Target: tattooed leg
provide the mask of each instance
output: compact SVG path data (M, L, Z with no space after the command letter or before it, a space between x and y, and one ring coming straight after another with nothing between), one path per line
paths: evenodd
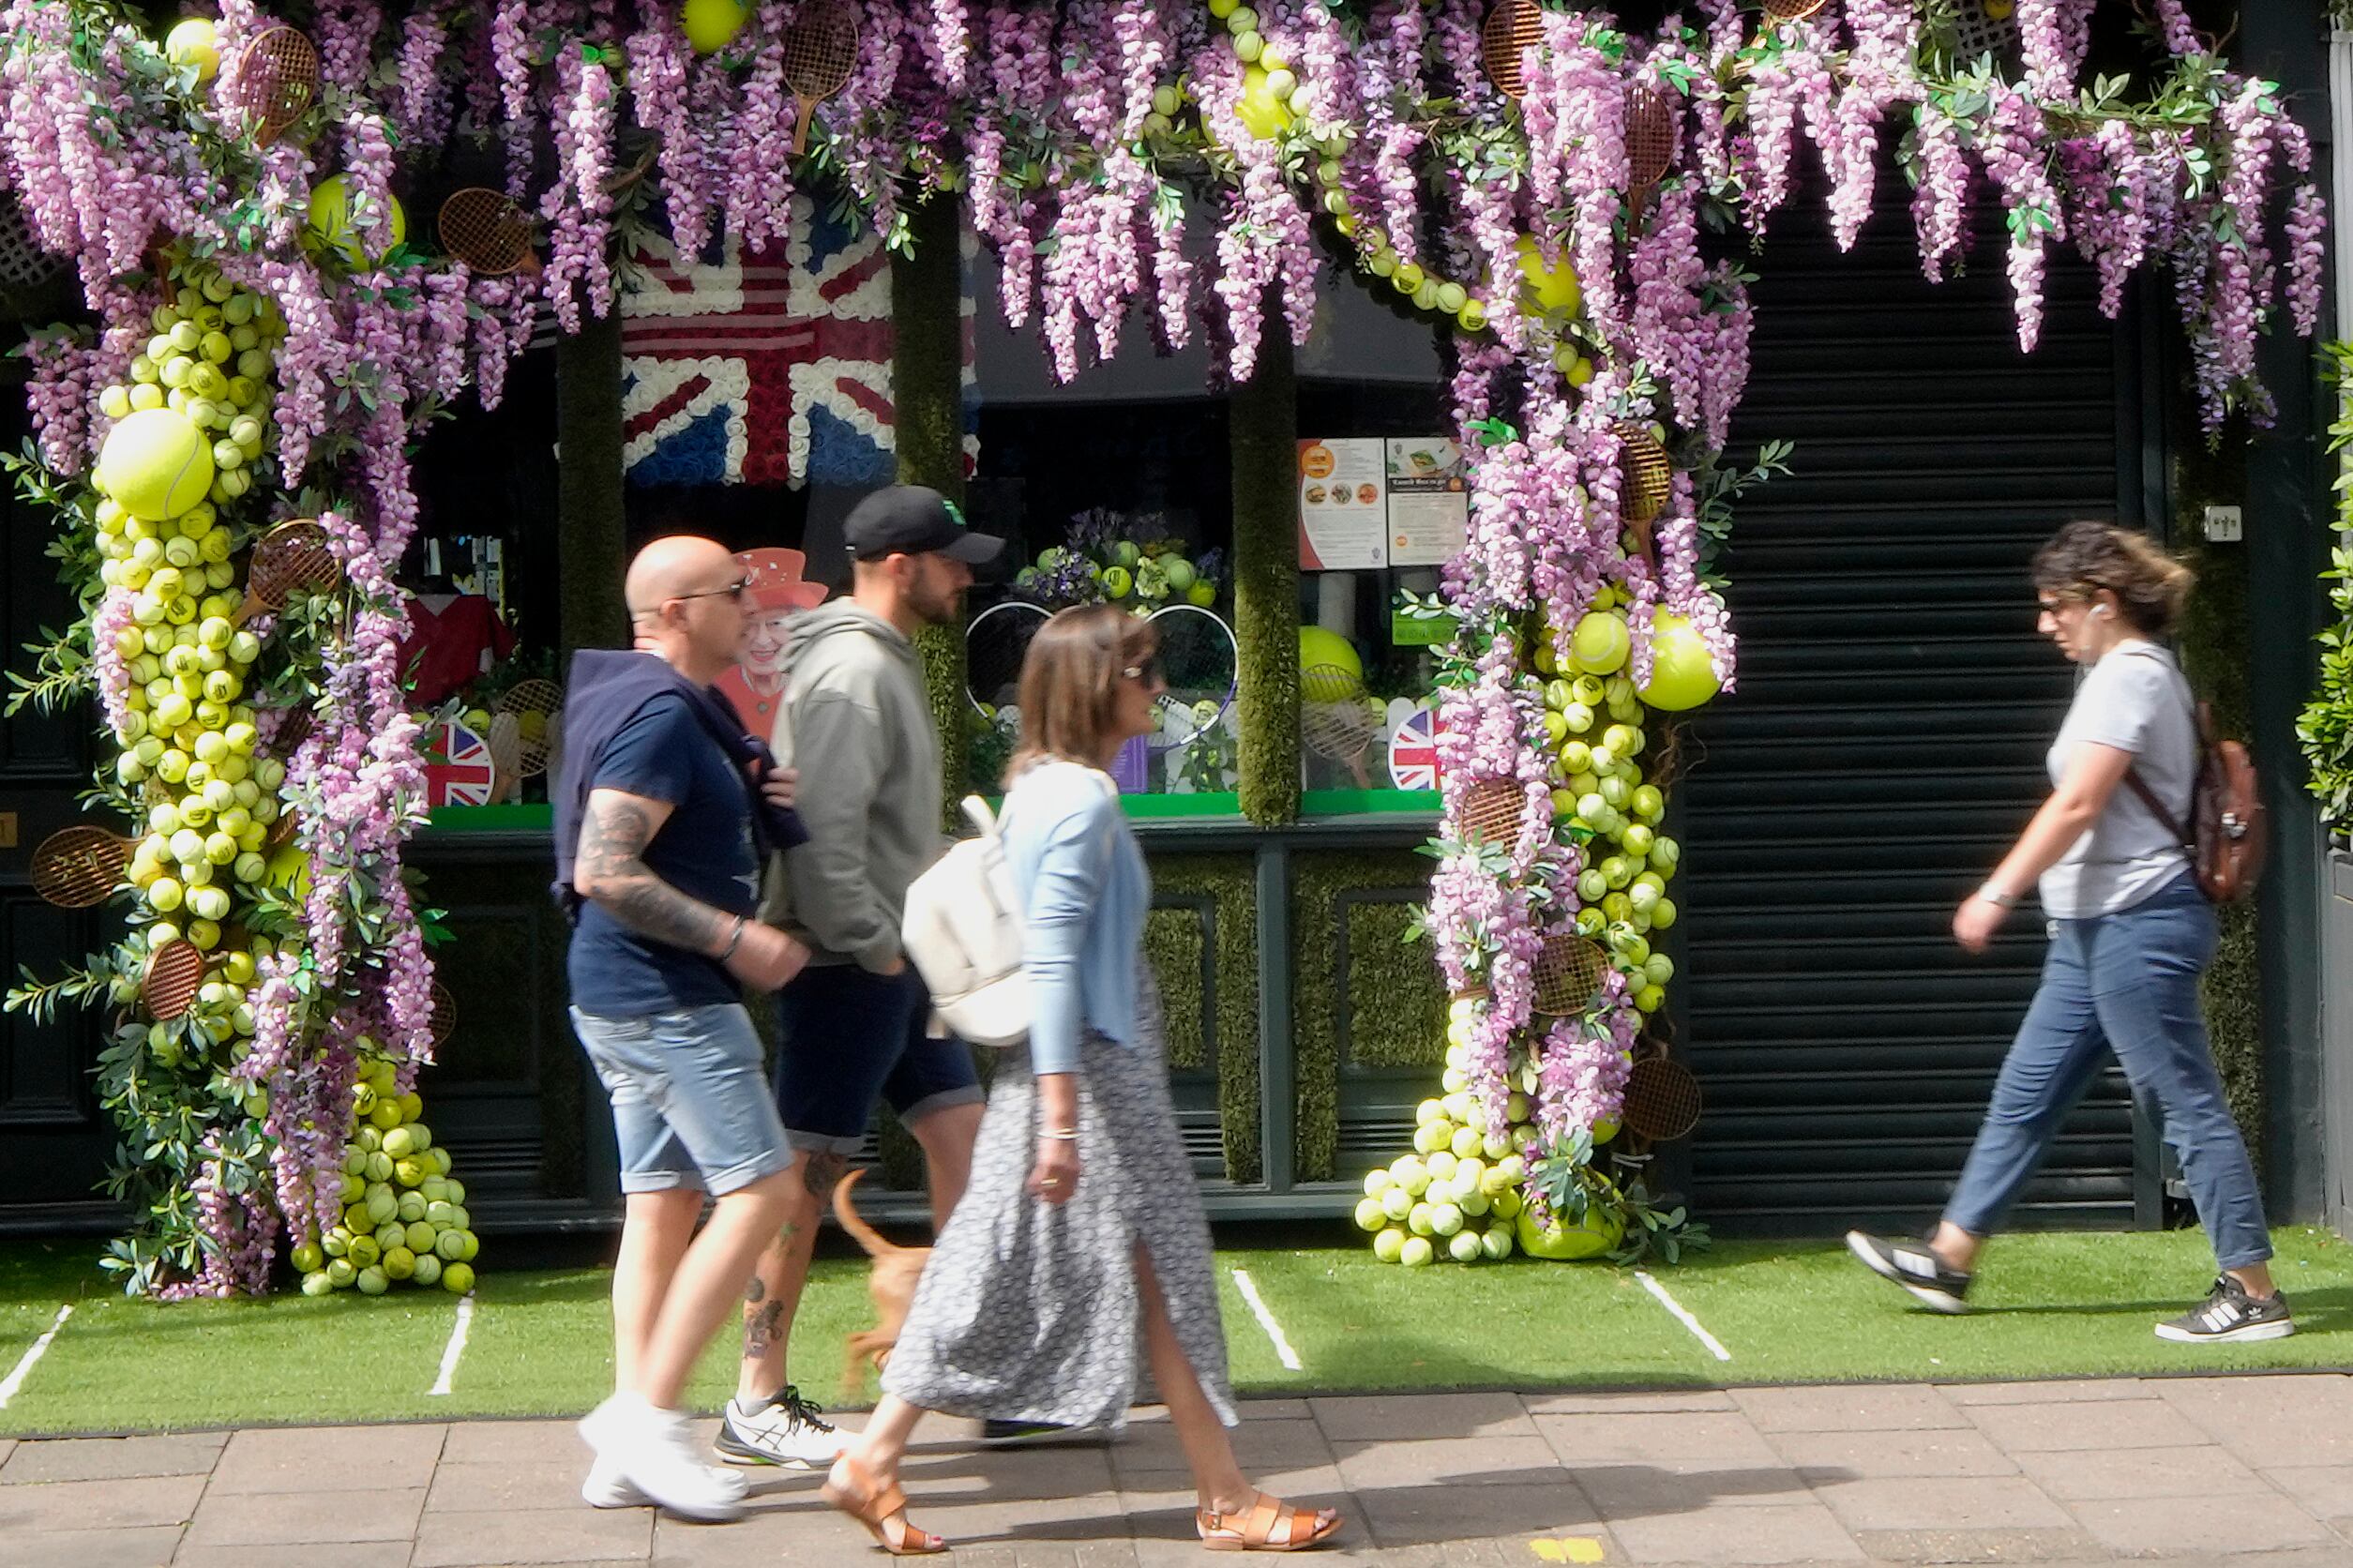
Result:
M755 1407L772 1397L787 1384L787 1343L807 1275L817 1228L818 1200L808 1189L811 1168L824 1156L801 1153L795 1161L803 1166L799 1180L787 1180L793 1207L761 1258L745 1295L743 1356L739 1368L737 1399L747 1407Z

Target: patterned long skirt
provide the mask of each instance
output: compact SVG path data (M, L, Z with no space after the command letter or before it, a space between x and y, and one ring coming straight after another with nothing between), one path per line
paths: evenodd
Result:
M1089 1033L1080 1046L1078 1145L1081 1168L1076 1197L1057 1207L1024 1190L1035 1158L1039 1101L1026 1051L1007 1050L1000 1060L974 1152L971 1184L939 1238L882 1381L883 1389L921 1408L969 1417L1119 1428L1148 1382L1135 1258L1147 1254L1180 1344L1214 1409L1228 1425L1236 1424L1207 1222L1168 1091L1160 1003L1148 973L1139 984L1139 1039L1131 1046Z

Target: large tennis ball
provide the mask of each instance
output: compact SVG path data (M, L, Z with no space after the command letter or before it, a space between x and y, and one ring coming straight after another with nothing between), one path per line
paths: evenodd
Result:
M178 412L161 408L135 412L117 423L101 447L97 475L107 493L134 518L152 522L172 519L202 503L213 481L214 468L209 443L192 421Z
M1631 649L1630 632L1624 617L1609 611L1596 611L1584 615L1578 622L1572 635L1572 652L1582 671L1606 675L1615 672L1624 665Z
M1245 69L1244 86L1236 107L1236 116L1252 134L1260 140L1269 140L1282 133L1292 123L1293 115L1285 98L1279 93L1270 72L1253 66Z
M1544 313L1567 316L1576 314L1581 304L1581 289L1577 275L1565 256L1552 267L1546 267L1542 249L1532 236L1521 235L1516 243L1523 280L1522 298Z
M686 0L682 13L684 30L690 45L696 53L706 56L716 53L736 37L748 20L750 7L743 0Z
M404 243L406 234L405 214L398 198L385 194L386 208L363 236L353 221L349 178L339 173L320 182L312 190L309 204L306 241L317 249L337 250L351 266L366 266ZM378 247L373 256L363 250L363 238Z
M208 18L189 17L173 25L166 37L164 50L167 59L176 68L194 68L198 84L210 82L217 74L219 63L216 23Z
M1310 678L1305 684L1310 701L1344 701L1350 693L1335 691L1328 695L1314 688L1320 684L1351 685L1362 680L1363 665L1357 650L1345 637L1325 627L1303 625L1299 632L1300 665L1303 671L1329 671L1336 673ZM1350 679L1344 683L1339 678L1343 674Z
M1638 689L1641 699L1651 707L1667 711L1683 711L1699 706L1716 694L1720 685L1704 641L1688 619L1660 609L1654 615L1652 642L1652 672L1650 683Z

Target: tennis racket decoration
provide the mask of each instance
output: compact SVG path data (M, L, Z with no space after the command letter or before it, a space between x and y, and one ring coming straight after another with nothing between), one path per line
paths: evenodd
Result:
M324 528L313 520L301 519L285 521L269 530L253 547L248 576L248 592L234 619L240 627L261 613L279 611L296 594L318 594L329 591L342 581L342 571Z
M1159 699L1160 727L1146 742L1149 754L1158 757L1180 754L1214 736L1226 722L1237 695L1239 645L1231 627L1211 610L1188 604L1167 606L1150 615L1166 687Z
M556 683L543 679L529 679L519 683L500 697L496 716L514 716L518 738L516 761L520 777L531 777L547 770L564 700L563 690Z
M455 996L443 982L437 978L432 981L430 993L430 1033L436 1050L446 1045L454 1034L458 1015Z
M92 908L103 903L122 881L128 870L133 847L128 839L96 825L81 824L64 828L48 836L34 851L30 867L31 882L37 895L54 908L73 910Z
M1672 465L1667 450L1645 428L1629 423L1621 425L1617 430L1621 442L1621 513L1629 538L1629 549L1648 561L1652 559L1652 524L1671 499Z
M1956 53L1962 63L1989 53L2014 57L2021 47L2021 30L2014 5L2001 5L1999 10L1985 0L1961 0L1953 19Z
M1526 806L1526 794L1521 785L1511 779L1491 778L1476 781L1465 791L1458 821L1465 840L1475 837L1492 845L1511 846L1518 841Z
M172 1022L186 1017L192 1010L204 980L205 963L203 952L185 938L175 938L155 950L148 959L141 983L141 998L151 1016L159 1021Z
M1668 103L1659 92L1648 86L1635 86L1628 95L1624 136L1629 166L1627 200L1629 222L1639 228L1650 203L1652 192L1671 168L1675 141L1674 118Z
M1541 15L1535 0L1497 0L1486 18L1482 32L1482 58L1486 74L1501 94L1515 100L1523 97L1526 91L1524 52L1542 43Z
M1815 14L1823 8L1829 0L1763 0L1762 9L1768 24L1782 24L1803 20Z
M42 249L36 239L13 192L0 191L0 288L25 288L39 285L61 274L73 264L68 257L53 255Z
M796 98L793 157L805 154L809 128L817 104L841 91L856 68L860 38L855 13L839 0L805 0L785 33L783 72L785 83Z
M1572 1017L1587 1011L1601 993L1608 972L1608 958L1598 944L1573 932L1555 932L1546 936L1532 966L1533 1000L1536 1010L1556 1017Z
M1359 676L1340 666L1325 664L1304 668L1301 674L1302 700L1300 719L1302 742L1316 755L1347 766L1359 788L1369 788L1365 760L1380 727L1380 718L1367 708L1365 689Z
M992 720L1009 709L1018 715L1019 675L1030 643L1050 617L1045 608L1021 600L1007 600L986 609L971 620L966 632L966 676L968 699L976 712Z
M479 276L496 277L536 268L530 219L519 204L502 190L471 186L453 192L439 208L437 226L444 251Z
M1633 1064L1623 1092L1621 1123L1630 1134L1652 1142L1670 1142L1687 1136L1696 1127L1703 1107L1699 1083L1688 1068L1662 1054L1646 1056Z
M304 116L316 99L320 80L320 57L314 44L304 33L285 25L272 25L257 36L240 54L230 101L244 115L259 146L273 143Z

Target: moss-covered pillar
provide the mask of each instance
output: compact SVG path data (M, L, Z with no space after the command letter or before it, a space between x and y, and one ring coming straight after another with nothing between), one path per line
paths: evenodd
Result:
M963 445L961 274L961 208L957 197L946 195L928 199L910 211L913 249L892 257L892 293L895 337L893 382L898 481L935 489L960 505L965 494ZM963 637L960 627L926 627L918 638L943 753L943 811L950 814L967 788L969 739Z
M1293 351L1280 310L1271 304L1252 381L1235 387L1229 400L1234 537L1234 588L1236 629L1241 650L1237 701L1240 727L1239 795L1243 814L1262 826L1295 821L1300 802L1299 577L1294 498L1297 429Z
M623 433L621 327L617 310L601 320L588 320L578 335L560 340L556 352L557 424L559 447L558 550L560 638L565 665L574 649L626 646L628 626L623 586L626 551L626 528L623 491Z

